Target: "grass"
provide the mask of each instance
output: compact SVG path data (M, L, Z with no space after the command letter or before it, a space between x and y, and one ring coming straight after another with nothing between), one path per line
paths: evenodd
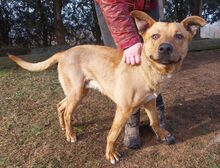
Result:
M10 71L5 69L0 69L0 77L4 77L8 75L9 75Z
M220 168L220 164L218 164L214 163L214 164L209 167L211 168Z
M43 163L37 163L37 162L33 164L32 168L57 168L61 167L61 163L56 159L52 159L52 160L47 161L49 162Z
M38 125L33 125L31 129L31 136L36 136L40 134L43 129L43 128Z
M75 126L74 129L76 132L76 134L82 134L84 129L83 130L83 126Z
M77 135L78 142L75 144L66 143L65 133L59 127L56 109L56 103L63 99L64 95L58 81L55 68L39 73L31 73L14 66L0 66L0 127L0 167L37 168L53 168L104 167L108 168L113 167L104 159L105 152L106 138L111 125L115 108L114 104L104 96L99 93L92 91L83 100L75 114L78 121L72 125ZM173 132L178 142L174 145L168 146L164 144L156 142L154 134L147 129L141 133L142 147L138 150L131 150L127 149L122 145L123 135L119 137L119 151L123 156L120 163L114 167L140 168L141 167L162 168L166 167L181 168L220 168L220 144L214 141L216 135L220 130L218 116L202 125L197 124L207 120L210 111L217 115L219 111L219 103L218 99L220 94L218 85L220 60L219 59L220 51L214 51L215 57L208 53L209 62L206 66L206 59L203 58L203 54L199 53L200 57L196 60L191 56L184 71L180 72L167 88L165 88L163 93L166 106L166 114L170 122L169 129ZM181 96L182 106L176 106L176 102ZM205 77L209 84L204 84L199 80ZM196 82L192 83L192 77L196 78ZM189 96L191 101L185 101ZM207 71L211 73L207 76Z
M4 77L8 76L13 68L12 67L2 66L1 64L0 69L0 76L1 78Z
M5 167L8 165L9 165L10 162L10 158L5 156L0 156L0 166Z

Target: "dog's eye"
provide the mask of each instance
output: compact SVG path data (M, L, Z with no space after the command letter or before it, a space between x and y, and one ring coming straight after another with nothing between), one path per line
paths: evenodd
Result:
M175 38L180 40L184 38L183 35L179 34L175 34Z
M158 34L154 34L150 37L155 40L159 39L160 35Z

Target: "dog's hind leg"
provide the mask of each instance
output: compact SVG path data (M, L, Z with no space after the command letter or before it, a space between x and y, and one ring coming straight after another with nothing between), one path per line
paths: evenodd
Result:
M64 112L61 116L61 126L63 121L64 121L65 130L66 136L68 142L74 142L76 141L76 137L72 129L72 116L78 104L83 97L87 92L87 90L85 87L85 77L78 63L74 58L70 61L65 58L67 57L65 57L59 61L58 68L59 76L59 80L63 89L64 93L66 97L63 102L62 102L59 110L64 110Z
M72 143L76 142L76 136L73 131L72 126L72 117L73 113L75 110L78 104L82 98L83 96L83 88L80 88L75 91L71 91L71 93L67 96L66 109L65 107L64 118L65 128L67 141Z
M68 91L72 90L71 89L70 81L67 76L67 75L63 70L64 65L63 67L61 64L58 64L58 75L59 81L60 83L62 88L65 95L66 97L68 93ZM66 107L67 101L67 97L64 98L64 99L57 104L57 108L59 123L62 130L65 130L64 116L64 112Z
M66 106L66 98L65 98L57 104L57 109L58 115L60 126L62 130L65 130L64 119L64 115L63 117Z
M107 140L106 155L106 159L110 161L113 165L114 164L119 161L120 154L115 151L115 143L121 131L125 125L125 124L130 116L131 116L132 112L133 109L129 110L122 110L121 108L117 107L117 108L113 122L113 123L108 135Z

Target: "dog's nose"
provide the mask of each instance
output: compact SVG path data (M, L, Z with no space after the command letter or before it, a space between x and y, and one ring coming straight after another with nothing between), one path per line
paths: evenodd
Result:
M164 43L160 44L160 45L158 49L159 54L171 54L173 50L173 48L171 44L167 43Z

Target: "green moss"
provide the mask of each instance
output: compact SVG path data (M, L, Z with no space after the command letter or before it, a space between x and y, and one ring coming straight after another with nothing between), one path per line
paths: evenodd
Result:
M38 126L39 125L34 125L33 127L32 125L31 132L32 136L36 135L34 136L36 136L40 134L42 130L42 127Z
M5 167L9 165L10 163L10 161L9 157L4 156L0 156L0 166Z

